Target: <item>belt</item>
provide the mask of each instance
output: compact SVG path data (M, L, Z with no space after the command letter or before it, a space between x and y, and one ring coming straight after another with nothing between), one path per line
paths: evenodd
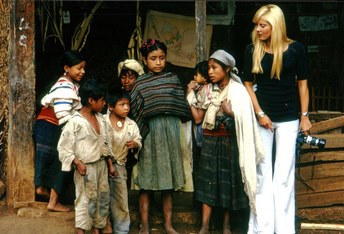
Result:
M226 137L231 136L230 132L226 130L225 126L221 124L219 127L219 128L213 130L203 129L203 135L206 136L215 136Z

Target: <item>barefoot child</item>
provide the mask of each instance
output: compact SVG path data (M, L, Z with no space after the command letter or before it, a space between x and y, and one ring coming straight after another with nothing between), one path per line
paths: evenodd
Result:
M114 156L108 163L109 171L114 173L110 174L109 182L110 186L110 210L113 233L129 233L130 220L128 202L127 179L127 173L125 165L127 161L127 156L129 151L132 151L136 158L138 157L138 153L142 146L141 141L141 137L138 126L134 121L127 117L130 111L129 95L127 91L119 88L109 90L106 96L106 101L108 105L109 111L105 118L108 124L112 126L112 145L111 149Z
M73 51L65 51L61 59L61 76L51 88L49 92L42 98L41 103L42 107L36 119L34 132L35 146L35 176L34 180L36 188L36 198L42 198L49 199L47 207L49 211L55 211L64 212L71 210L59 202L60 195L63 194L67 181L71 180L72 173L61 172L61 163L58 157L58 153L56 149L62 128L73 113L81 108L80 99L78 95L79 83L85 74L86 60L79 52Z
M79 112L75 113L63 129L58 145L59 157L62 163L62 171L71 171L72 164L75 167L74 180L76 192L75 207L75 221L76 233L85 233L85 230L92 230L92 233L100 233L100 229L104 228L106 224L106 218L109 207L109 195L108 172L105 158L111 154L108 147L111 143L111 128L106 122L101 113L105 105L104 96L105 91L104 87L94 80L87 80L81 87L79 91L82 107Z

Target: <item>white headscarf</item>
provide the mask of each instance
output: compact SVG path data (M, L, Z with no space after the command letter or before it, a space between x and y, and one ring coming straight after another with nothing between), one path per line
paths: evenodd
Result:
M124 68L135 71L136 72L140 75L144 74L144 71L141 65L134 59L126 59L118 64L118 77L119 77L123 68Z

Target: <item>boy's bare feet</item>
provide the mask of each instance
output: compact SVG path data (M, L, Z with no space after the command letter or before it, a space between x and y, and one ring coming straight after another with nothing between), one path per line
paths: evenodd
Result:
M112 226L111 222L109 217L107 217L106 222L106 226L103 230L102 228L102 234L111 234L113 233Z
M47 208L49 211L60 212L67 212L71 211L71 209L65 206L60 203L51 204L50 201L47 206Z

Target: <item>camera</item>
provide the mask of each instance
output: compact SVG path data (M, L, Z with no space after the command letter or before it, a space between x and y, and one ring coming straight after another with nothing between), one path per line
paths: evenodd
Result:
M301 145L305 143L313 146L317 146L319 148L323 149L325 147L326 141L325 139L321 139L319 138L313 137L310 135L305 135L304 132L300 131L297 137L297 143L301 144Z

